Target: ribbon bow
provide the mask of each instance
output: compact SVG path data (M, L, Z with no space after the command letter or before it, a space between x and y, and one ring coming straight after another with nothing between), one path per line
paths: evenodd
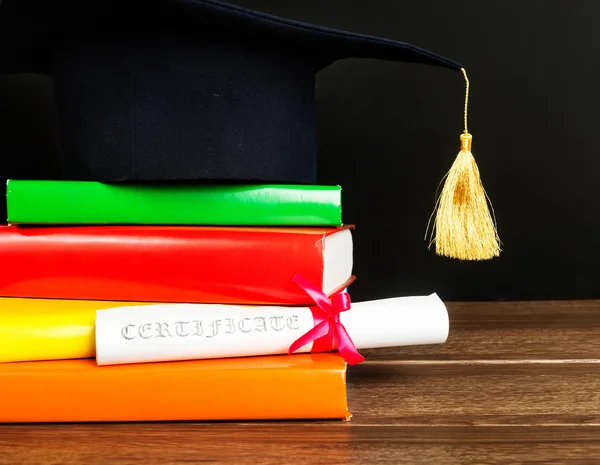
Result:
M311 307L315 321L315 326L292 344L289 349L289 354L314 341L313 352L323 352L333 350L335 342L340 354L348 364L353 365L363 362L364 358L357 350L352 340L340 320L340 313L351 309L350 296L346 291L333 295L331 301L320 288L305 277L298 274L292 279L314 300L318 307Z

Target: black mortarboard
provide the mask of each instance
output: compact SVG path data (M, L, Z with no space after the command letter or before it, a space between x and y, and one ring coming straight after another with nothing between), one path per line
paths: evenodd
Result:
M269 15L214 0L94 1L4 0L0 8L0 73L34 72L52 75L59 119L61 157L65 178L108 182L197 180L284 183L316 183L315 73L341 58L362 57L433 65L464 73L460 63L406 43L316 26Z

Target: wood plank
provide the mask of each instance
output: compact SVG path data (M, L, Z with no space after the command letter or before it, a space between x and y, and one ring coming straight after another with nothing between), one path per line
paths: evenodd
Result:
M105 464L109 463L132 464L222 463L294 464L399 463L427 464L502 463L522 463L526 461L542 463L592 463L600 454L600 427L595 426L534 428L528 427L423 427L365 426L351 427L347 424L338 422L325 424L268 423L258 424L205 424L183 423L159 424L139 424L0 426L0 464Z
M450 319L450 330L448 339L445 344L364 350L360 352L369 360L545 360L600 359L600 300L583 301L490 302L446 302Z
M350 368L348 372L348 397L354 423L366 424L421 425L600 425L600 363L539 363L524 364L514 363L500 364L444 363L409 363L398 361L394 362L366 363Z
M152 465L158 463L180 464L193 462L286 464L399 463L429 464L498 463L596 463L600 453L600 301L532 302L448 303L451 325L449 341L442 345L364 351L368 362L348 368L348 398L353 417L350 422L172 423L110 424L0 425L0 464L96 464L115 463Z

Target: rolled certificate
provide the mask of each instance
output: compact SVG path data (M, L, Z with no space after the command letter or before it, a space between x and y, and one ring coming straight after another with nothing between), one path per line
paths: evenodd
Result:
M153 305L119 307L96 311L96 359L98 365L107 365L200 359L287 354L292 343L315 327L316 323L312 308L306 307L252 306L210 304L159 304ZM357 349L444 343L448 337L449 321L445 305L436 294L426 296L393 298L352 303L351 308L340 313L339 318ZM310 343L300 348L297 352L310 352L316 344Z

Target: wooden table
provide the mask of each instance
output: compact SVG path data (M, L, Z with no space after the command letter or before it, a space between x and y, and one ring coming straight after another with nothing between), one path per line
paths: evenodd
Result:
M0 464L127 464L242 463L283 464L408 463L412 464L581 463L600 464L600 301L557 302L447 303L451 318L450 337L445 345L364 351L368 361L348 370L349 405L354 416L350 422L190 423L82 425L0 425Z

